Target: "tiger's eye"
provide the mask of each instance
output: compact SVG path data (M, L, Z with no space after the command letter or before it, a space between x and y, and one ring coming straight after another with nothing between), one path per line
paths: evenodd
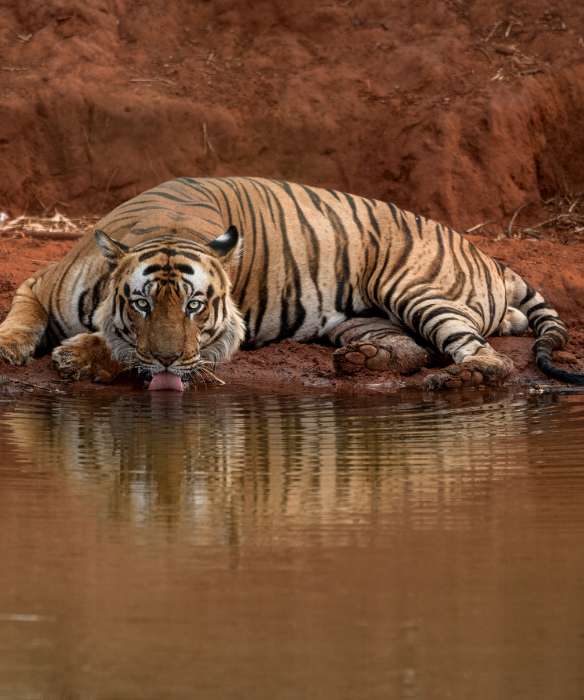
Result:
M188 313L193 314L197 314L201 312L204 307L204 302L197 300L192 300L187 303L186 309Z
M132 305L138 310L142 312L147 312L150 308L150 306L147 300L143 298L137 298L132 300Z

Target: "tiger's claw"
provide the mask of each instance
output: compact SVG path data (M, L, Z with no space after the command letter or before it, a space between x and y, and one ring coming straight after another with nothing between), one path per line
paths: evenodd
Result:
M62 378L73 381L88 379L100 383L110 383L124 368L112 358L110 352L102 337L98 334L85 333L72 337L53 350L52 355L53 365Z
M36 336L31 338L31 335L25 331L9 331L0 333L0 359L11 365L26 365L32 358L36 345Z

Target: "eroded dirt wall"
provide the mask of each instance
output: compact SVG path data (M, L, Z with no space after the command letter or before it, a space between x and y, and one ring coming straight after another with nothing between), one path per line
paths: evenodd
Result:
M11 213L62 210L68 213L100 213L161 180L180 175L258 174L329 186L387 199L463 228L490 219L503 220L524 202L582 188L584 168L584 3L567 0L348 0L317 3L300 0L220 0L213 2L136 0L7 0L0 4L0 210Z

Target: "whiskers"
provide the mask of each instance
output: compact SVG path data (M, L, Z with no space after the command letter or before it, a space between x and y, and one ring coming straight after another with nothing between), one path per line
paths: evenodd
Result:
M192 381L206 385L225 385L225 382L216 375L214 370L218 364L223 364L222 360L203 359L199 357L192 365L186 365L168 368L169 371L174 372L184 381L190 382ZM118 361L123 364L125 369L131 371L148 380L155 374L161 371L165 371L161 365L154 364L144 357L134 348L118 344L115 350L115 356Z
M215 363L203 360L200 360L197 364L188 371L189 378L195 378L202 381L203 384L208 384L225 385L225 382L218 377L212 370L211 367L214 367Z

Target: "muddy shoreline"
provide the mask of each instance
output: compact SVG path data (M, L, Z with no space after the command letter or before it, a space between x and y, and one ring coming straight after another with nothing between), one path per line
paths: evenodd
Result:
M286 392L321 392L359 395L392 394L404 390L421 390L428 369L407 377L386 373L371 373L366 371L348 378L339 378L334 375L331 356L334 349L321 345L286 341L251 351L240 351L232 361L219 367L217 374L229 388ZM503 239L498 241L486 237L468 236L488 253L510 265L541 291L556 308L568 326L572 338L566 349L555 354L556 364L571 371L584 371L584 280L580 271L584 268L584 243L564 244L553 241ZM39 240L26 236L18 236L11 239L0 239L0 318L4 318L17 286L33 272L51 261L59 259L73 243L64 241ZM71 383L62 381L51 367L50 357L33 360L27 367L11 367L5 364L0 365L1 391L65 394L90 391L111 393L144 390L144 382L138 377L122 377L110 386L101 386L85 381ZM491 338L493 346L513 359L516 369L506 384L511 387L562 386L539 373L535 366L531 350L533 337Z
M232 361L219 368L215 374L224 382L224 386L201 383L191 385L186 391L231 391L293 393L315 393L363 396L422 393L424 379L432 369L425 369L411 376L403 376L385 372L379 373L365 372L346 378L335 377L332 365L332 348L316 344L285 341L279 344L251 351L240 351ZM14 394L28 393L37 394L71 395L94 393L104 396L126 393L147 393L146 382L141 378L132 374L124 375L108 385L84 381L70 382L61 379L53 368L49 356L34 360L25 367L12 367L5 365L0 366L0 392ZM532 337L492 339L494 348L511 356L515 364L515 371L504 386L510 390L527 390L548 391L561 390L567 386L543 376L533 364L531 353ZM584 367L584 347L571 347L559 354L557 365L581 372ZM467 388L462 391L490 391L491 387Z

